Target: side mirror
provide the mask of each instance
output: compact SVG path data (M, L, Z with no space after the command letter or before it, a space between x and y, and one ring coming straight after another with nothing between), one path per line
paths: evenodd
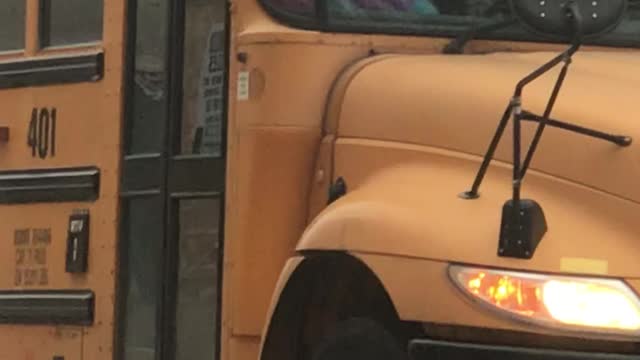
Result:
M573 38L576 34L576 30L572 25L572 21L567 21L567 17L571 12L567 10L567 6L575 6L581 18L581 35L586 37L600 34L610 31L620 22L627 8L628 0L510 0L513 13L520 21L528 26L535 32L545 35L563 39Z

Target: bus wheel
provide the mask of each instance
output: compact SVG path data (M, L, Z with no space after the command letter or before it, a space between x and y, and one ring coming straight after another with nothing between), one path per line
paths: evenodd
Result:
M311 360L409 360L407 353L394 337L380 325L376 322L372 320L364 318L354 318L338 323L335 329L330 333L317 345L313 351Z

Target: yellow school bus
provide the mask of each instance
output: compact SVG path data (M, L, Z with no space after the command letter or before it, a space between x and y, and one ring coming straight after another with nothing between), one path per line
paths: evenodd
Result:
M640 88L640 3L629 0L232 0L1 0L0 19L0 360L194 360L486 359L633 360L640 354L640 170L635 139L640 130L637 94Z

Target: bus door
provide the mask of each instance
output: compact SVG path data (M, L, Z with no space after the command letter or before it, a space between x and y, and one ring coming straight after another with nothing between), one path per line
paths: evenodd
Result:
M126 77L124 149L121 189L121 220L118 305L117 358L125 360L164 359L215 360L218 356L219 322L221 287L222 229L224 204L227 53L227 6L224 0L130 0L128 27L128 69Z
M0 7L0 359L42 359L71 360L109 358L112 333L115 250L117 211L117 177L120 148L121 118L122 48L124 0L2 0Z

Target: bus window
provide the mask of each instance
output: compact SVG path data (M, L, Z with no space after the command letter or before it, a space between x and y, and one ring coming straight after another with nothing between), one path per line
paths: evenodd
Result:
M99 41L102 39L103 9L103 0L42 0L41 5L41 12L40 35L42 47L61 46L88 43Z
M179 245L176 316L176 360L201 359L216 359L217 335L217 315L219 290L218 285L219 253L218 242L211 239L218 239L221 204L220 199L212 198L202 198L198 199L183 199L179 201Z
M138 0L136 4L136 15L134 70L134 80L131 104L131 121L129 139L126 144L127 154L152 153L161 151L164 139L163 127L158 126L166 121L165 111L167 104L167 74L166 70L168 9L169 3L165 0Z
M128 200L124 210L128 217L128 221L124 228L124 233L128 239L126 253L122 260L125 267L132 275L127 283L125 308L126 320L122 327L122 338L124 342L124 359L153 359L155 355L157 336L156 332L157 322L156 316L159 304L158 295L160 291L162 274L159 262L161 255L162 238L163 234L157 225L163 221L161 215L153 210L162 206L160 199L154 198L137 198Z
M222 135L225 57L225 1L216 1L187 0L185 4L186 17L185 24L183 78L182 133L182 144L181 153L205 153L217 156L221 154Z
M163 222L163 200L156 196L124 198L123 211L127 219L123 230L126 246L121 260L126 273L127 280L122 290L123 298L122 336L121 359L127 360L138 359L154 359L159 345L157 329L161 321L158 317L162 281L162 264L163 234L162 227L158 225ZM130 36L135 40L131 49L133 62L129 82L130 86L127 136L125 136L125 151L128 157L150 157L154 161L153 154L163 152L164 136L164 125L167 119L167 72L168 0L139 0L135 2L131 16L135 16L135 28Z
M0 8L0 52L3 51L18 50L24 48L25 20L25 0L3 0L3 4Z
M332 12L336 12L345 16L356 17L366 17L369 12L379 12L387 15L391 15L395 12L410 12L420 15L433 15L439 13L438 9L430 0L327 0L328 7ZM271 0L270 3L275 6L288 12L301 15L314 16L315 6L314 1L308 0Z

